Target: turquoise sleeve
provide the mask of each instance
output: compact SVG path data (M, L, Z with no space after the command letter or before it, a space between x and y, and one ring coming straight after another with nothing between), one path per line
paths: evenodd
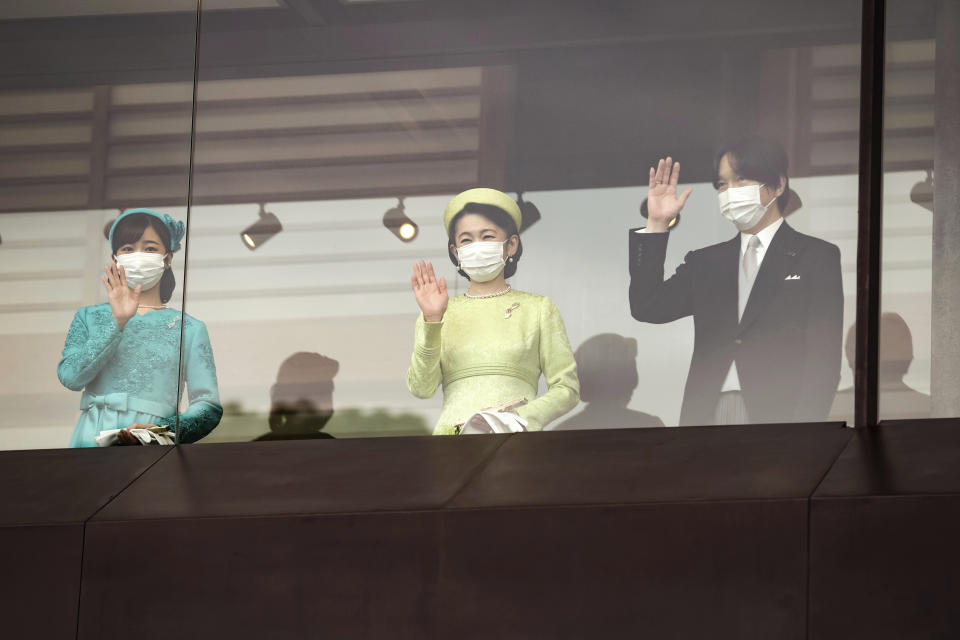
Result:
M93 380L114 355L122 335L116 322L109 310L87 318L86 309L80 309L75 315L69 329L57 371L60 382L67 388L74 391L80 391Z
M208 435L220 422L223 411L219 396L215 362L207 329L203 323L197 322L183 329L188 332L185 343L183 370L189 399L189 407L180 414L177 420L178 428L178 443L193 443Z

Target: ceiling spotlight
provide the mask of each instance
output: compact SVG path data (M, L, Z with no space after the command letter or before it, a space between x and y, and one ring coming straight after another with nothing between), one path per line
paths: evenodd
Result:
M914 185L910 193L910 201L922 207L934 213L934 183L932 170L928 169L926 172L926 178L922 181Z
M283 229L282 225L275 214L266 211L262 203L259 209L259 219L245 229L240 234L241 238L245 246L252 251L256 249Z
M403 242L411 242L416 238L419 232L419 226L405 214L404 198L400 197L396 206L386 211L383 217L383 225Z
M517 202L521 211L522 226L518 233L522 233L528 229L534 224L540 220L542 216L535 204L523 200L522 192L517 192Z
M648 201L645 197L640 206L640 214L644 219L648 219L649 212L648 211ZM681 217L679 213L668 223L668 229L672 229L676 227L679 223Z

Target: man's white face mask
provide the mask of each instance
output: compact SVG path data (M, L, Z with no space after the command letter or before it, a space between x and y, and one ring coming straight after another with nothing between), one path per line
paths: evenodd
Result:
M740 232L745 232L756 226L776 199L775 195L766 205L761 204L760 189L762 185L749 185L740 187L731 187L719 193L718 198L720 209L723 216L734 224Z

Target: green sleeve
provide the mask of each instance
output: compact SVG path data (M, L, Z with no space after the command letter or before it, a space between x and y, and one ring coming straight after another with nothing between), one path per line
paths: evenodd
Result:
M407 386L414 396L425 399L432 397L435 393L442 380L442 375L440 363L440 354L442 321L434 323L425 322L421 313L416 323L414 348L410 367L407 373Z
M549 388L546 393L518 409L517 413L528 422L528 430L540 430L550 422L572 410L579 403L579 384L575 359L568 339L563 321L554 303L548 298L544 298L540 308L539 321L540 338L539 344L540 368Z

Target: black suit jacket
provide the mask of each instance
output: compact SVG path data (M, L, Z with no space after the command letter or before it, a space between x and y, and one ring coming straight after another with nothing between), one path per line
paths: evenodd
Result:
M751 423L811 421L825 421L839 382L841 363L843 299L839 250L834 244L794 231L785 221L773 238L765 254L741 320L738 323L738 281L741 242L739 234L731 240L688 253L672 277L664 282L664 263L669 233L630 233L630 306L633 317L643 322L666 323L690 315L694 316L695 344L681 409L680 424L712 424L722 384L734 359Z

